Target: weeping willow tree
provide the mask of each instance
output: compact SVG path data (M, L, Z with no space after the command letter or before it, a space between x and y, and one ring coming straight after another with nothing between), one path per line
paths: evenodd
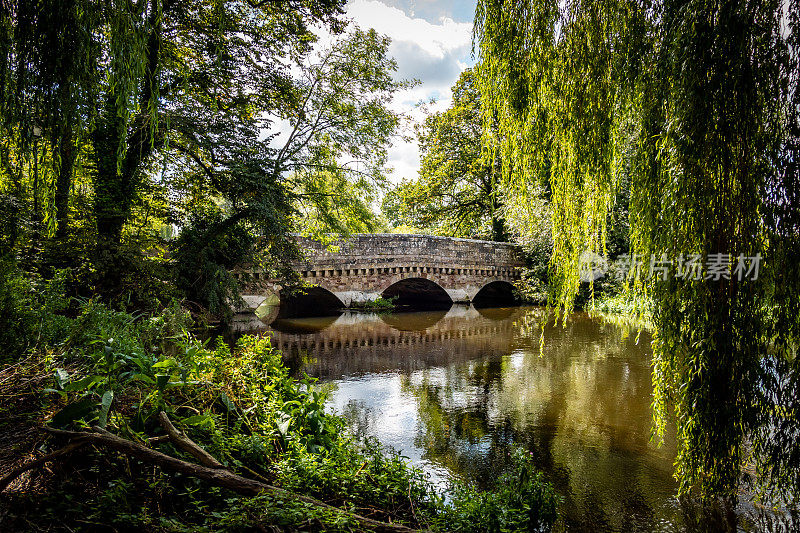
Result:
M499 136L486 144L501 151L504 184L522 198L535 182L548 181L552 191L553 254L551 258L552 302L562 311L570 308L579 286L579 260L585 250L604 254L609 216L620 175L630 176L630 217L632 262L628 280L631 298L650 297L655 303L653 352L655 433L661 438L670 416L677 422L679 449L675 470L681 493L733 497L741 481L743 464L756 465L762 487L785 496L800 490L800 362L795 358L800 337L800 179L798 168L800 142L800 2L775 0L739 2L709 1L604 1L478 0L474 37L479 55L478 74L486 117L493 116L499 124ZM728 257L716 274L686 275L686 259L695 253L703 263ZM650 275L649 263L657 261L669 275ZM738 256L761 259L756 277L753 258L739 266Z

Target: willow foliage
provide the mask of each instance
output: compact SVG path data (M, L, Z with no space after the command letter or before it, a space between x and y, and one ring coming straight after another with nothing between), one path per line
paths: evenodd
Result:
M679 448L676 471L682 493L695 489L702 497L735 495L744 462L756 464L766 487L786 494L798 489L800 419L798 363L795 357L800 336L800 179L797 172L800 135L800 1L572 1L568 2L479 0L474 33L479 54L478 77L484 99L484 114L498 118L504 181L522 196L532 182L549 182L552 192L553 252L550 265L554 301L559 309L569 309L579 286L579 260L582 252L604 252L608 218L619 178L623 173L631 178L630 220L633 261L630 277L631 296L650 295L656 301L653 374L656 432L660 437L671 414L677 421ZM725 253L733 258L722 275L676 276L689 254L699 254L704 262ZM737 256L762 257L759 276L737 276ZM649 275L653 256L671 268L666 278Z

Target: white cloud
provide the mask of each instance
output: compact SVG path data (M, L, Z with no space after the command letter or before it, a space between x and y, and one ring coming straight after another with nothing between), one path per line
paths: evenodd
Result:
M449 18L442 17L437 25L420 18L411 18L401 10L373 0L354 0L347 5L347 12L360 26L373 28L380 33L387 35L395 41L404 41L416 44L430 56L442 58L455 50L470 46L471 40L472 23L458 23Z
M417 104L435 98L436 103L427 107L431 111L443 110L450 104L451 98L450 88L463 70L472 64L471 53L472 24L443 17L434 22L420 18L416 18L399 9L374 0L352 0L347 7L347 15L362 29L373 28L379 33L389 36L392 40L389 52L398 62L398 78L419 80L420 84L413 88L396 94L393 104L394 109L410 116L416 124L424 119L425 113ZM389 151L389 165L395 169L390 177L395 182L405 178L415 178L419 167L419 153L416 140L405 141L399 138Z

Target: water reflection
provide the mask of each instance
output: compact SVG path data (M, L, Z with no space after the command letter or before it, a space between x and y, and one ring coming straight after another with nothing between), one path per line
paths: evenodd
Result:
M277 322L272 333L274 345L282 350L290 363L301 365L308 374L324 380L344 378L349 379L366 374L390 372L398 378L412 371L472 360L483 355L500 356L507 352L513 326L511 322L484 320L474 309L463 306L454 306L447 312L436 311L398 314L390 316L374 314L344 313L323 330L313 335L304 334L322 319L296 319Z
M661 449L650 443L652 389L649 362L649 336L614 325L599 323L577 313L566 326L542 325L542 311L532 308L477 309L455 305L450 311L385 315L347 313L328 319L297 319L275 323L271 333L290 365L335 386L329 405L347 418L354 433L373 436L402 452L440 484L453 474L486 485L504 469L512 445L524 445L564 498L558 529L573 531L634 531L715 530L721 525L680 505L673 496L677 488L672 476L675 447L674 435L670 433ZM739 515L738 527L747 525Z

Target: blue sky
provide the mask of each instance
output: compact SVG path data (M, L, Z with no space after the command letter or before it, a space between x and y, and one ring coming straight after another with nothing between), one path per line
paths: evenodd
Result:
M390 52L398 61L398 76L402 78L417 78L421 83L416 87L397 95L394 102L395 109L411 116L413 121L418 122L424 118L425 112L417 107L417 103L435 98L437 102L428 108L435 111L446 108L450 103L451 96L450 89L462 71L474 63L471 53L471 36L475 5L475 0L351 0L347 6L347 15L361 28L371 28L392 38ZM395 169L391 176L392 181L416 177L419 166L419 155L416 140L408 142L396 140L389 153L389 165Z

